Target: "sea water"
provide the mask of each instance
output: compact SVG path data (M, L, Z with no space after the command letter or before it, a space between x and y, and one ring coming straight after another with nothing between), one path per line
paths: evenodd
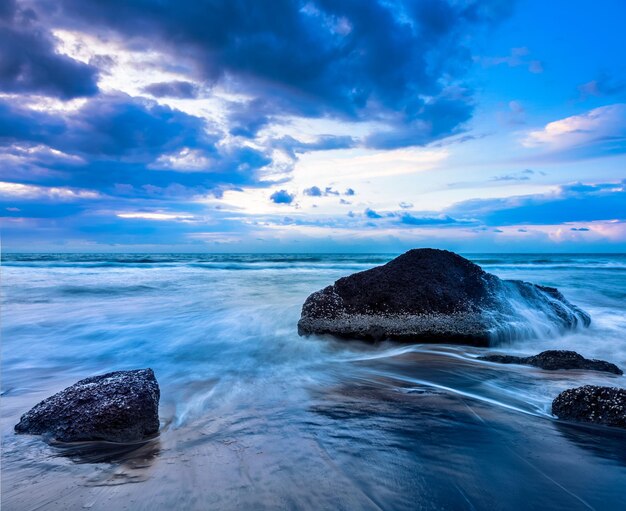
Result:
M626 387L625 377L585 371L543 371L532 367L489 364L476 359L486 351L530 355L546 349L572 349L587 357L608 360L626 369L626 255L470 254L466 256L497 276L555 287L593 317L591 327L563 335L504 342L486 349L445 345L368 344L316 336L298 337L296 326L305 297L343 276L385 263L393 254L358 255L50 254L4 254L2 264L2 509L430 509L626 509L626 434L613 429L564 424L551 416L551 402L561 390L589 383ZM50 445L36 437L13 434L18 417L42 399L87 376L115 370L152 367L161 386L160 436L141 446L113 446L104 444Z

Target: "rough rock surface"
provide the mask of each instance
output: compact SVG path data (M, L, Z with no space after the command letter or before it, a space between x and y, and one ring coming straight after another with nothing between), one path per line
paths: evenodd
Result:
M114 442L131 442L143 439L158 432L159 426L158 410L160 395L160 390L152 369L113 372L84 379L39 403L21 417L20 421L15 427L16 433L42 434L64 442L96 440L102 440Z
M317 334L330 334L340 337L373 340L391 339L410 342L452 342L486 346L496 339L531 337L540 333L553 334L591 323L589 315L570 303L556 289L518 281L506 281L484 271L479 266L452 252L433 249L413 249L384 265L339 279L334 284L310 295L304 303L298 329L300 335Z
M573 351L559 350L548 350L533 356L526 357L522 357L507 355L499 355L495 354L478 357L481 360L498 363L509 364L518 364L535 366L547 370L572 369L579 369L600 371L612 373L618 375L622 375L623 371L614 364L605 361L585 358L581 355Z
M626 428L626 389L587 385L580 387L566 390L558 395L552 403L552 413L561 419L607 425Z

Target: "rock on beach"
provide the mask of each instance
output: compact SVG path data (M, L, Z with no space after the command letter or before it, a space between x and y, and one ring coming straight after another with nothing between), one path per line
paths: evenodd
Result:
M517 364L534 366L546 370L570 370L575 369L607 372L618 375L622 375L623 371L614 364L606 361L593 359L588 359L573 351L563 350L548 350L533 356L523 357L507 355L493 354L477 357L480 360L497 363L508 364Z
M488 346L497 340L534 337L539 329L546 333L560 333L590 324L590 318L584 311L567 301L557 289L515 280L503 280L483 270L477 265L453 252L433 249L413 249L383 265L339 279L334 284L312 294L305 300L298 326L299 335L330 334L338 337L375 341L387 339L409 342L441 342Z
M152 368L136 370L112 372L84 379L39 403L22 416L14 431L18 433L42 435L63 442L86 441L98 440L123 443L139 441L156 434L159 429L158 409L160 396L160 390Z
M558 395L552 403L552 413L561 419L579 422L591 423L617 427L626 428L626 389L591 385L587 385L580 387L566 390Z

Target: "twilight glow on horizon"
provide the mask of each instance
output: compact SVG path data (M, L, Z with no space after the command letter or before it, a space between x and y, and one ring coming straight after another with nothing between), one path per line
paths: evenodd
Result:
M3 0L0 4L0 202L3 251L100 252L397 252L422 245L468 252L625 252L626 244L626 3L621 0L578 1L500 0L205 0Z

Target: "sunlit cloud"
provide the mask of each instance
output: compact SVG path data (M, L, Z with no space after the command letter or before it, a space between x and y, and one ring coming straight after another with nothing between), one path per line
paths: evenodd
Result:
M626 139L626 104L622 103L595 108L586 113L569 117L549 123L542 129L530 131L522 141L523 145L530 148L545 146L558 149L579 146L596 142Z
M43 198L52 200L67 201L87 199L97 199L103 196L97 192L88 190L74 189L59 187L47 187L17 183L4 182L0 182L0 196L11 198L34 200Z
M161 221L190 221L194 219L193 215L178 214L151 212L126 212L122 213L118 213L116 216L120 218L127 219L139 219Z
M183 172L186 171L210 171L212 162L203 151L197 149L183 148L179 152L162 155L156 160L154 164L148 166L151 168L162 169L170 169Z

